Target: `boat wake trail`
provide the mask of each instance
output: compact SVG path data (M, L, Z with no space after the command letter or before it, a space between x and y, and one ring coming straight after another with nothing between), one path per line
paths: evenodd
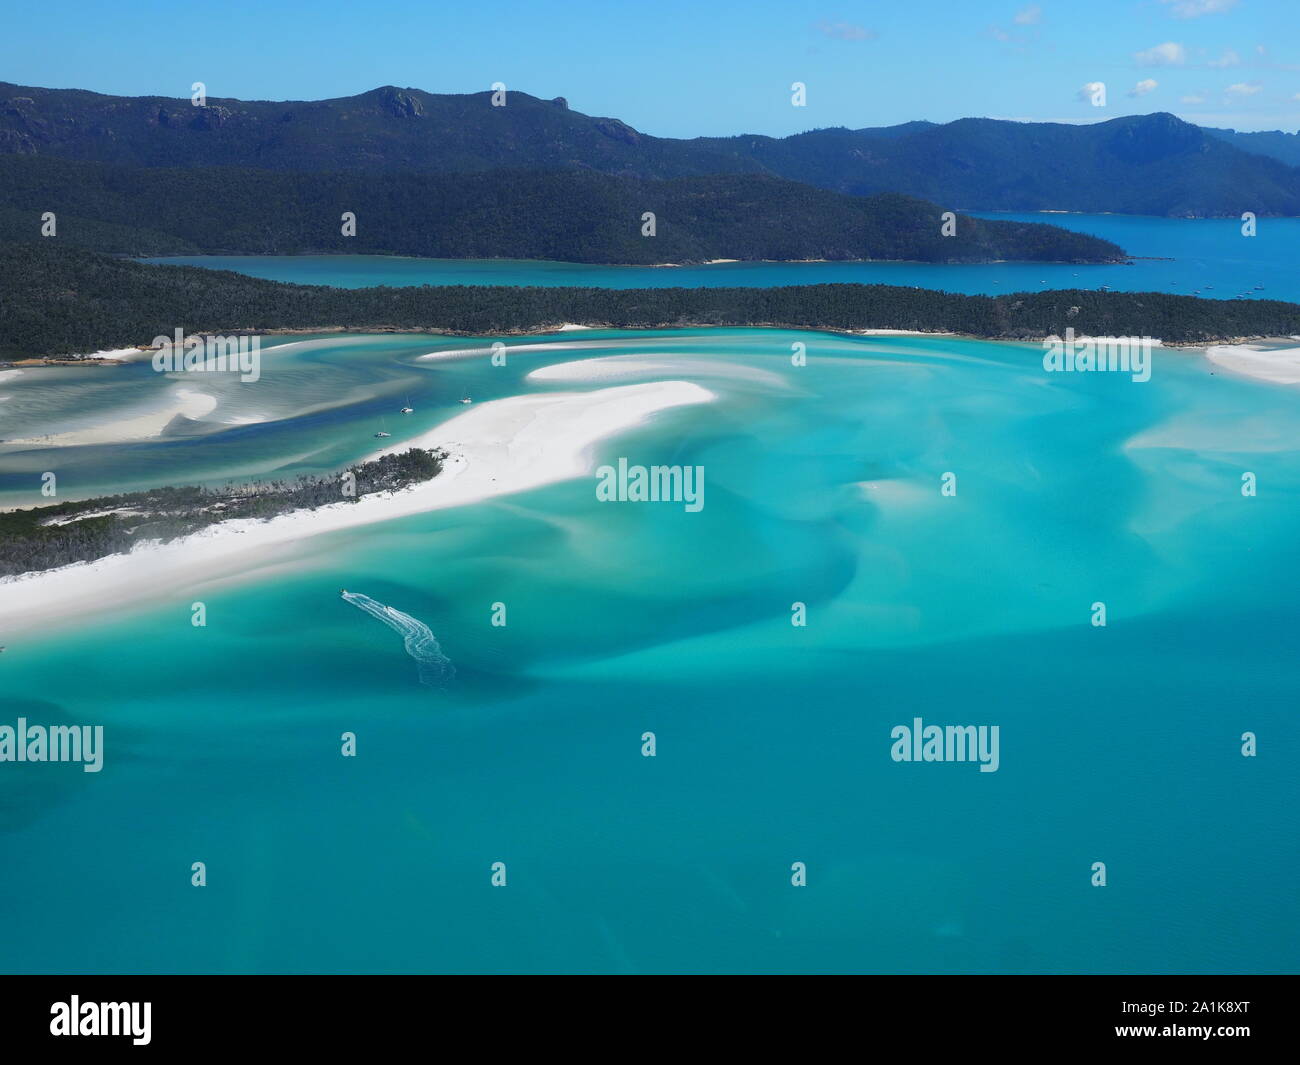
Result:
M416 661L421 685L441 689L455 676L455 668L443 653L438 641L427 626L415 618L362 594L342 591L342 598L390 627L403 636L405 651Z

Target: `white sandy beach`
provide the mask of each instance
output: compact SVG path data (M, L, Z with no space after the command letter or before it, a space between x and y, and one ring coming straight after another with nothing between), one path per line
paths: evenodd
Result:
M929 332L899 329L881 328L866 328L868 329L849 330L850 334L865 336L906 336L929 337L956 337L956 333L939 331Z
M270 520L242 519L221 523L173 543L140 545L133 553L0 581L0 643L13 643L19 634L96 613L170 600L187 607L200 586L254 575L260 566L284 564L286 548L310 536L433 510L468 504L589 474L594 464L593 449L602 440L634 426L663 410L713 401L714 394L692 382L670 381L633 384L596 390L519 396L484 403L452 418L421 436L386 448L369 457L404 451L411 447L445 447L452 455L443 472L433 480L393 493L368 495L357 501L290 513Z
M1206 358L1231 372L1274 383L1290 385L1300 384L1300 347L1268 347L1241 344L1212 346L1206 349Z
M151 348L131 347L126 348L103 350L92 353L82 357L127 362L143 361L151 358L154 353Z

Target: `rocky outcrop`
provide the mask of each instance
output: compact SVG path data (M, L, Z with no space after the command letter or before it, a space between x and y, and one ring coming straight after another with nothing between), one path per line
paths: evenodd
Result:
M382 92L379 99L380 106L388 113L399 118L418 118L423 116L424 112L423 106L419 99L410 93L391 87L387 87Z
M632 145L640 143L641 137L637 131L620 120L604 118L595 120L595 128L601 133L613 139Z
M195 108L196 113L188 124L190 129L199 130L212 130L222 128L234 116L234 112L229 109L219 105L210 105Z

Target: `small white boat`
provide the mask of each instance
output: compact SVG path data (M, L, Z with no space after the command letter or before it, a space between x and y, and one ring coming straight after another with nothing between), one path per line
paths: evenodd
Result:
M377 438L387 438L391 436L391 434L385 431L380 431L373 434Z
M414 413L414 408L407 406L400 409L400 413L404 415Z
M468 404L472 403L472 398L466 397L459 401L462 404Z

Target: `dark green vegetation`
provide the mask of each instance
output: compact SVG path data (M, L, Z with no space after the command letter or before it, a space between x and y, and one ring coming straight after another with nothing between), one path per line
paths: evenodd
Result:
M855 197L761 175L727 175L648 181L585 171L495 171L489 174L380 173L301 173L214 167L203 169L140 169L27 155L0 155L0 240L38 237L44 211L57 215L57 240L103 251L137 255L204 253L288 254L310 252L382 253L442 258L510 258L634 264L707 261L714 258L953 261L1023 260L1092 262L1122 260L1124 251L1113 243L1048 225L958 217L954 236L942 236L942 207L894 194ZM656 236L642 236L642 215L648 211L656 215ZM342 212L356 215L356 236L342 236Z
M1193 343L1247 336L1285 336L1300 333L1300 305L1270 300L1220 301L1164 294L1063 290L990 296L952 294L911 287L835 284L771 288L631 289L466 286L345 289L291 285L201 268L147 265L47 242L0 245L0 356L10 358L65 354L146 343L179 327L190 333L346 327L491 335L543 331L566 322L620 328L759 325L838 330L881 328L953 332L988 338L1023 339L1062 333L1070 325L1080 334L1150 336L1170 342Z
M899 191L938 203L946 209L1103 211L1168 215L1300 214L1300 171L1268 156L1272 143L1200 129L1163 112L1082 125L967 119L941 125L920 122L882 129L823 129L781 139L751 135L683 140L647 136L618 120L571 112L563 100L546 101L512 91L505 107L491 107L491 94L438 95L388 86L348 98L302 102L275 102L209 98L207 108L194 108L188 99L112 97L79 90L51 90L0 83L0 152L108 162L137 167L249 167L267 170L466 173L501 168L591 170L649 180L720 174L765 174L854 195Z
M0 513L0 576L45 570L79 561L90 561L127 550L142 541L170 541L221 521L239 518L268 518L294 510L351 501L374 492L395 490L434 478L441 470L445 453L413 448L402 454L388 455L350 468L355 478L355 495L344 495L342 474L327 478L300 477L294 480L229 486L215 489L196 486L172 487Z

